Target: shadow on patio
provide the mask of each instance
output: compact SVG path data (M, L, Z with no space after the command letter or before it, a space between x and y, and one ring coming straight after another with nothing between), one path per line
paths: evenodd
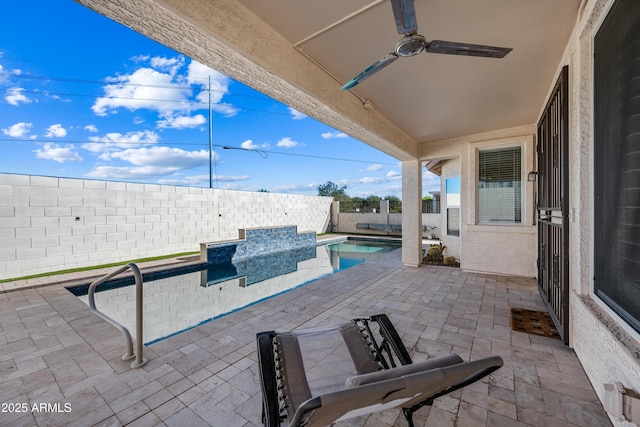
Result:
M150 363L141 369L129 369L129 363L119 360L125 348L118 331L88 311L88 307L58 284L0 293L0 402L29 404L29 411L0 413L0 425L93 425L242 426L261 425L261 400L255 360L255 333L265 330L282 330L338 323L364 315L388 313L415 361L456 352L466 361L494 354L503 357L505 366L482 381L437 400L432 408L422 408L415 413L416 425L443 426L557 426L561 425L600 426L611 425L575 354L559 340L510 331L509 308L516 307L544 310L534 280L465 273L455 268L425 266L417 269L402 266L400 250L328 277L146 347L145 354ZM405 426L405 419L397 409L354 420L342 425ZM31 411L33 403L50 403L49 411Z

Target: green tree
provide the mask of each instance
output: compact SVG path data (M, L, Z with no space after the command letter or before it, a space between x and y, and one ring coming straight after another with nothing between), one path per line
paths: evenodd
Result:
M402 203L401 199L396 196L391 195L384 197L384 200L388 200L389 202L389 211L392 212L398 213L402 212Z
M368 202L366 203L373 204L378 203L382 200L381 197L374 195L370 195L372 196L367 197L366 201Z
M359 197L352 197L350 201L351 208L354 210L363 211L365 210L367 203L366 199Z
M349 196L346 193L347 186L345 185L339 186L331 181L327 181L326 183L318 186L317 188L319 196L333 197L337 201L344 201L349 200Z

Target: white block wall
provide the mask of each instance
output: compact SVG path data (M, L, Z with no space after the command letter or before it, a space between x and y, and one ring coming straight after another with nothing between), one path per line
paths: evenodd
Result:
M0 279L4 279L65 269L199 250L199 243L238 238L238 228L291 225L296 225L299 231L325 232L328 227L331 198L324 197L211 189L23 175L0 174Z

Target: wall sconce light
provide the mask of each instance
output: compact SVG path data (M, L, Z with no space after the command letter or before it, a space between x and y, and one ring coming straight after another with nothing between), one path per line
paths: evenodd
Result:
M537 178L537 174L539 174L535 171L532 171L528 173L528 181L531 182L535 182Z

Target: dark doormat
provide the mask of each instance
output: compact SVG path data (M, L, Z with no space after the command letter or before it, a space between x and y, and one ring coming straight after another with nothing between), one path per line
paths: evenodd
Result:
M535 311L519 308L511 308L510 324L512 330L522 332L559 339L560 337L551 317L547 312Z

